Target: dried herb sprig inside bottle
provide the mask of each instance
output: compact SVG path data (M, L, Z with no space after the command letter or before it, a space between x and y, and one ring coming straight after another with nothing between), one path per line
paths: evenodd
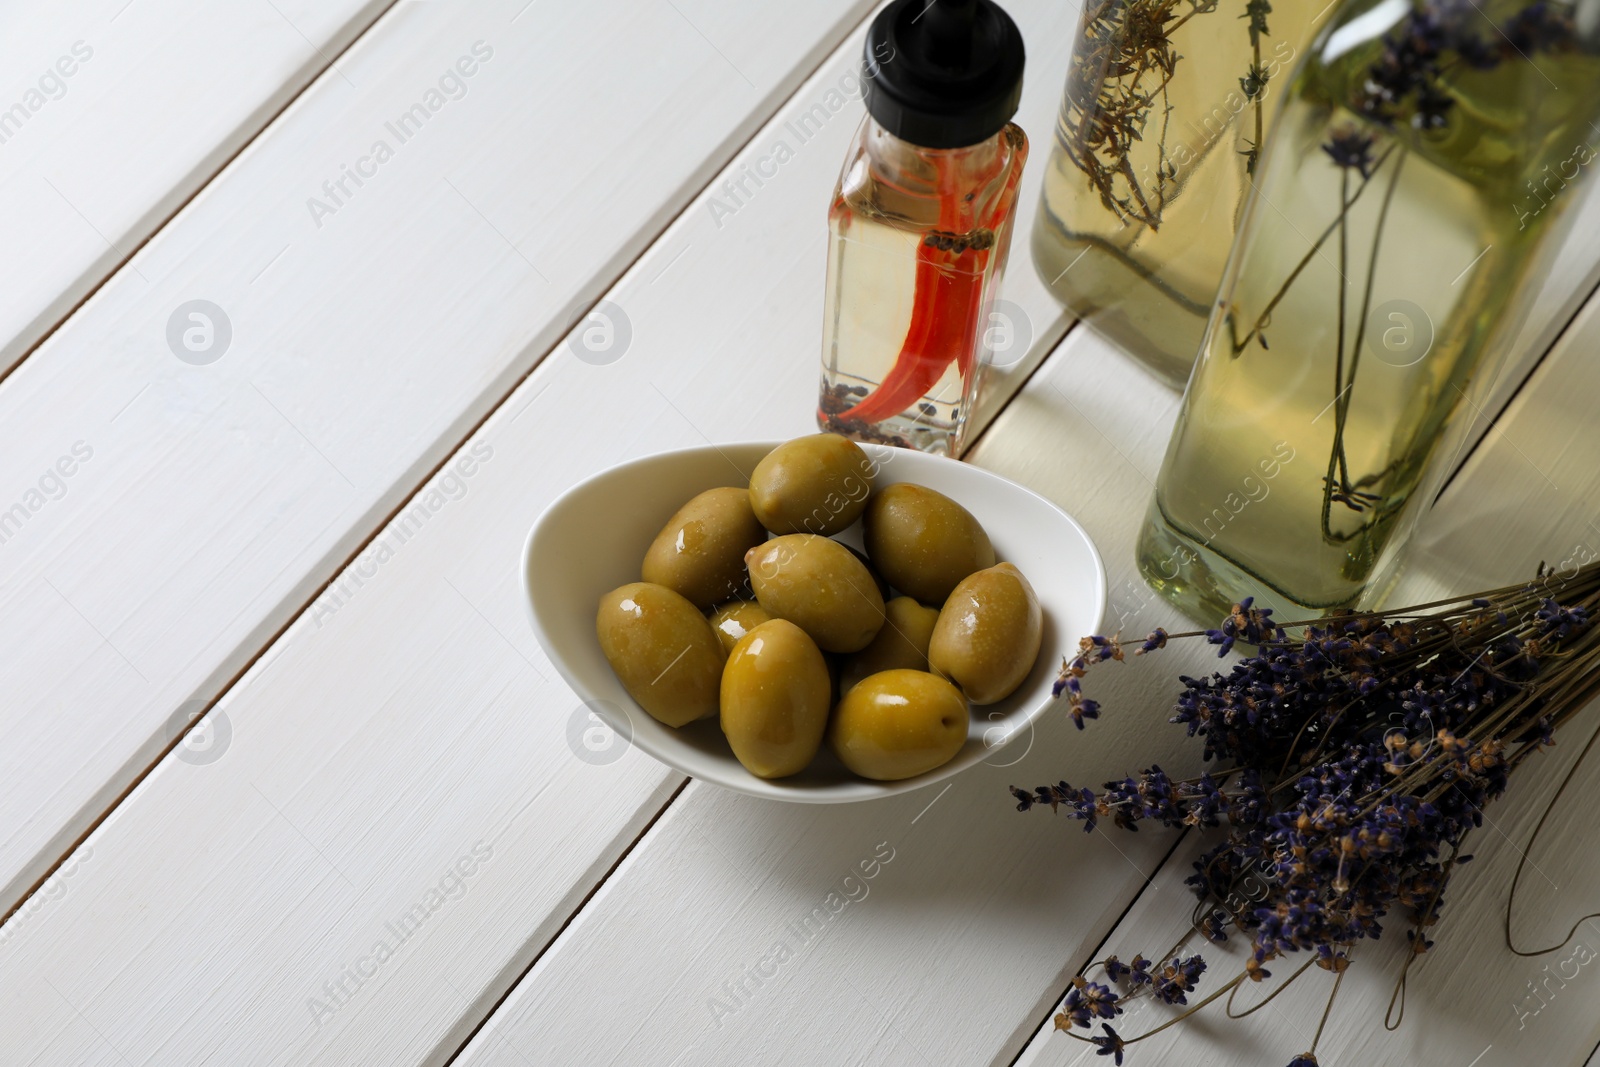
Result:
M958 455L986 356L985 328L1006 259L1027 138L1011 120L1020 98L1024 53L1020 32L992 0L897 0L876 17L867 37L864 59L866 116L842 171L831 208L819 426L850 437Z
M1086 0L1043 186L1043 200L1033 233L1033 257L1041 278L1069 309L1129 351L1173 384L1181 386L1192 367L1266 135L1293 61L1327 4L1318 0Z

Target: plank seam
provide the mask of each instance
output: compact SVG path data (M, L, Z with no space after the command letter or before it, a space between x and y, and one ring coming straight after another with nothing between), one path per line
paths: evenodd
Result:
M1093 949L1073 971L1074 975L1078 974L1092 961L1098 958L1134 908L1151 888L1188 836L1189 830L1179 833L1161 860L1153 867L1142 883ZM1015 1054L1007 1061L1005 1067L1016 1067L1037 1034L1051 1021L1055 1013L1055 1008L1065 997L1072 984L1070 979L1051 1000L1044 1015L1030 1031ZM1095 832L1105 833L1102 828Z
M1014 400L1027 390L1033 379L1067 341L1074 331L1082 322L1078 319L1071 319L1060 335L1018 385L989 418L980 431L978 436L963 449L962 458L974 453Z
M528 963L505 988L447 1059L440 1061L440 1067L451 1067L488 1023L571 925L584 911L592 899L670 809L693 778L685 776L661 806L634 838L565 918L558 929L553 932Z
M1431 503L1436 506L1490 436L1488 431L1495 427L1521 396L1545 365L1550 355L1559 347L1578 319L1600 293L1600 275L1595 281L1539 356L1531 365L1512 391L1490 416L1485 411L1486 422L1484 431L1450 472Z
M311 68L313 72L304 85L269 116L227 158L223 160L179 203L89 288L79 300L68 308L27 348L21 352L10 367L0 367L0 385L20 368L96 295L126 268L142 249L163 232L197 198L213 185L234 162L272 128L293 105L322 81L330 70L337 70L335 64L372 31L388 12L399 4L402 0L388 0L331 60L323 49L308 41L322 65L310 59L301 69ZM121 253L121 246L100 235L114 252ZM69 208L78 209L67 200Z

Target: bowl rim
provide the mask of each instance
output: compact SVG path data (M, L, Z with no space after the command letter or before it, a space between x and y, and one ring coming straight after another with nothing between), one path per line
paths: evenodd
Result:
M774 449L792 438L709 442L648 453L602 468L565 489L544 507L531 525L520 552L520 584L525 615L542 650L562 679L615 732L622 732L598 704L608 703L586 694L579 680L570 676L562 661L548 653L552 643L536 607L531 570L534 548L547 523L573 497L588 489L594 482L640 466L667 461L675 456L721 452L725 449ZM633 712L618 706L628 725L626 742L672 770L699 782L751 796L792 803L837 804L865 801L910 792L949 778L988 758L961 763L958 758L913 778L880 782L862 778L848 791L785 787L786 779L763 779L747 773L748 782L733 782L707 778L685 767L672 754L663 751L651 735L633 730ZM930 460L943 459L1030 496L1058 514L1081 537L1094 573L1093 632L1102 631L1109 600L1108 577L1098 546L1077 518L1048 497L999 473L957 459L871 442L855 441L868 455L909 453ZM1031 728L1052 704L1044 700L1025 712L1022 720ZM988 749L990 754L998 752L1024 731L1015 727Z

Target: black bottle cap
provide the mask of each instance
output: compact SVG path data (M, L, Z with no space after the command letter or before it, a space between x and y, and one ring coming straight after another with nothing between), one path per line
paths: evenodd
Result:
M1011 120L1019 105L1025 57L1022 37L1014 21L991 0L895 0L875 17L866 37L863 67L865 102L870 115L890 133L913 144L938 150L975 145L995 135Z

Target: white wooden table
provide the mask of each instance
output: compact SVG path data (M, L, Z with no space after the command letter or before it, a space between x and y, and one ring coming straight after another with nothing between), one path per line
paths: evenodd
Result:
M821 317L825 201L862 106L851 92L869 5L861 0L73 0L11 0L0 13L0 213L0 915L0 1065L1074 1064L1093 1051L1052 1032L1050 1017L1072 974L1102 946L1152 946L1183 925L1192 836L1081 834L1077 823L1014 812L1004 787L1196 765L1195 747L1162 723L1169 678L1208 659L1201 648L1096 680L1109 717L1081 735L1062 719L949 784L881 802L820 809L754 801L687 780L625 746L598 757L568 739L582 712L532 640L518 599L517 550L531 519L565 486L617 460L677 445L809 432ZM1518 579L1546 560L1600 552L1600 439L1592 438L1600 242L1591 214L1574 236L1418 546L1401 598ZM1531 823L1579 746L1565 743L1496 807L1447 909L1436 952L1413 969L1403 1027L1385 1033L1389 947L1362 953L1322 1043L1323 1064L1585 1064L1600 1041L1600 967L1512 957L1501 945L1498 909ZM1133 633L1176 620L1136 579L1130 550L1179 398L1059 311L1034 277L1021 240L1005 296L1021 308L1031 346L994 384L970 460L1036 487L1080 517L1105 552L1116 625ZM1585 766L1538 846L1516 922L1524 942L1556 939L1600 897L1590 806L1600 801L1600 767ZM1305 988L1242 1023L1178 1028L1130 1051L1133 1064L1281 1064L1302 1048L1318 989ZM1035 140L1021 227L1029 226L1077 12L1070 0L1009 0L1031 49L1021 122ZM627 329L608 360L579 359L568 336L597 305ZM198 300L229 326L180 360L167 337ZM784 141L793 157L741 193L726 185L760 165ZM847 900L815 937L794 932L836 890Z

